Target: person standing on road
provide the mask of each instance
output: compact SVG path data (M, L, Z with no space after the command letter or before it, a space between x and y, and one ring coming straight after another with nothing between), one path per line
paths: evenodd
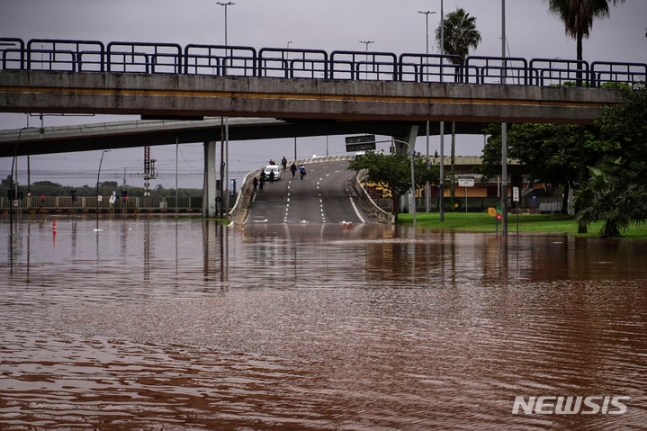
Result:
M253 192L255 193L257 190L258 185L258 181L257 177L254 176L253 181Z
M282 165L282 170L286 170L287 164L287 160L285 156L282 159L281 163Z
M265 180L265 176L263 175L261 175L259 183L259 191L262 192L263 192Z
M294 162L293 162L290 168L291 174L292 172L292 178L295 178L295 173L296 175L297 168Z
M305 175L306 175L306 171L305 166L301 165L299 168L300 174L300 178L302 181Z
M272 170L269 175L269 181L271 185L274 181L274 173Z

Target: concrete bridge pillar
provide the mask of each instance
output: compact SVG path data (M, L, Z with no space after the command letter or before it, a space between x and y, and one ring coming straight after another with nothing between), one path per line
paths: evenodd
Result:
M216 184L216 141L209 141L204 143L204 161L203 184L203 201L202 206L203 212L203 216L212 218L216 216L216 199L217 195Z
M397 153L403 151L409 153L413 152L415 149L415 145L418 134L419 126L417 125L411 125L408 129L407 135L403 137L393 137L396 139L395 144ZM403 141L409 145L408 149L403 143L397 141Z

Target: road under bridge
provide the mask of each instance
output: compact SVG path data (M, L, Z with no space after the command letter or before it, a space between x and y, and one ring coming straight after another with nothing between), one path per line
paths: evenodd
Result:
M474 57L465 58L411 53L396 54L372 52L303 50L216 46L112 42L107 45L94 41L21 40L2 37L3 47L0 51L0 112L29 113L77 113L135 115L147 118L188 119L211 117L235 117L256 119L239 127L232 121L228 140L355 133L369 133L394 136L401 142L413 143L428 121L432 126L431 134L438 134L438 122L457 122L457 133L480 133L484 123L523 123L592 124L602 106L619 103L619 91L601 86L606 83L629 85L645 78L647 65L634 64L564 60ZM130 131L93 132L90 127L76 131L37 129L7 131L0 136L0 156L49 153L201 141L205 142L205 185L215 183L215 142L223 137L223 124L215 120L152 123L142 122L130 126ZM205 197L206 203L215 200L211 190Z

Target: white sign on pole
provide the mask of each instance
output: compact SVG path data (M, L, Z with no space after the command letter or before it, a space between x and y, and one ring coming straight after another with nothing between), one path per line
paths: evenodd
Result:
M513 202L519 202L520 200L519 191L519 187L514 187L512 188L513 194Z
M459 187L473 187L474 185L474 178L459 178L458 181Z

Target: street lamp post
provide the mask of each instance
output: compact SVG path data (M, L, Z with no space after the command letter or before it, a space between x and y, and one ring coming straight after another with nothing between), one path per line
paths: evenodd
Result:
M418 13L425 15L425 19L426 37L425 41L426 43L426 54L429 55L429 15L437 13L434 11L418 11ZM425 185L425 208L427 213L431 212L430 211L430 185L428 181ZM426 122L426 160L429 161L429 150L430 128L430 124L428 119Z
M440 179L439 210L439 221L444 223L444 139L445 129L444 121L440 121L440 126L440 173L439 171ZM440 52L441 56L440 63L441 63L440 78L441 84L443 81L443 70L442 65L444 61L442 57L444 54L444 2L441 0L441 10L440 31L441 35L440 46Z
M283 52L282 55L282 59L285 60L287 59L289 62L289 52ZM290 45L294 42L290 40L287 43L286 47L286 51L289 51L290 49ZM288 68L287 64L286 63L285 67Z
M365 44L365 49L367 53L368 51L368 45L376 42L372 40L360 40L359 43Z
M95 229L98 233L99 229L99 193L100 175L102 164L102 163L105 153L109 152L109 150L104 150L101 155L98 171L96 189L97 200L96 207L96 229Z
M17 171L17 156L18 148L22 133L22 132L28 128L21 128L18 134L14 151L11 170L10 179L10 194L12 198L9 203L10 207L10 235L13 235L13 223L14 205L14 201L18 199L18 189L17 172L15 173L16 178L14 180L14 167Z
M225 127L225 140L224 144L225 148L225 162L220 161L222 166L224 163L225 171L225 184L223 185L221 179L220 193L221 201L221 205L229 206L229 150L228 152L229 144L229 136L228 117L220 117L224 119ZM224 17L224 32L225 56L228 46L228 7L236 4L230 1L226 2L216 2L218 5L223 6L225 10ZM225 196L223 196L223 187L224 185L224 192Z
M507 236L508 230L508 206L507 202L508 196L507 161L507 123L503 122L502 125L502 140L501 144L502 160L502 180L501 184L502 190L501 196L502 236ZM502 56L504 64L502 79L502 85L506 85L506 44L506 29L505 6L505 0L502 0Z
M225 25L224 30L224 35L225 47L229 46L228 45L228 32L227 21L228 23L227 16L227 11L229 6L232 6L236 4L228 0L228 2L215 2L219 5L224 7L225 8L224 21Z
M365 59L367 69L365 73L365 78L368 78L368 48L369 44L371 44L375 42L372 40L360 40L359 43L361 43L365 44L365 50L366 54Z

